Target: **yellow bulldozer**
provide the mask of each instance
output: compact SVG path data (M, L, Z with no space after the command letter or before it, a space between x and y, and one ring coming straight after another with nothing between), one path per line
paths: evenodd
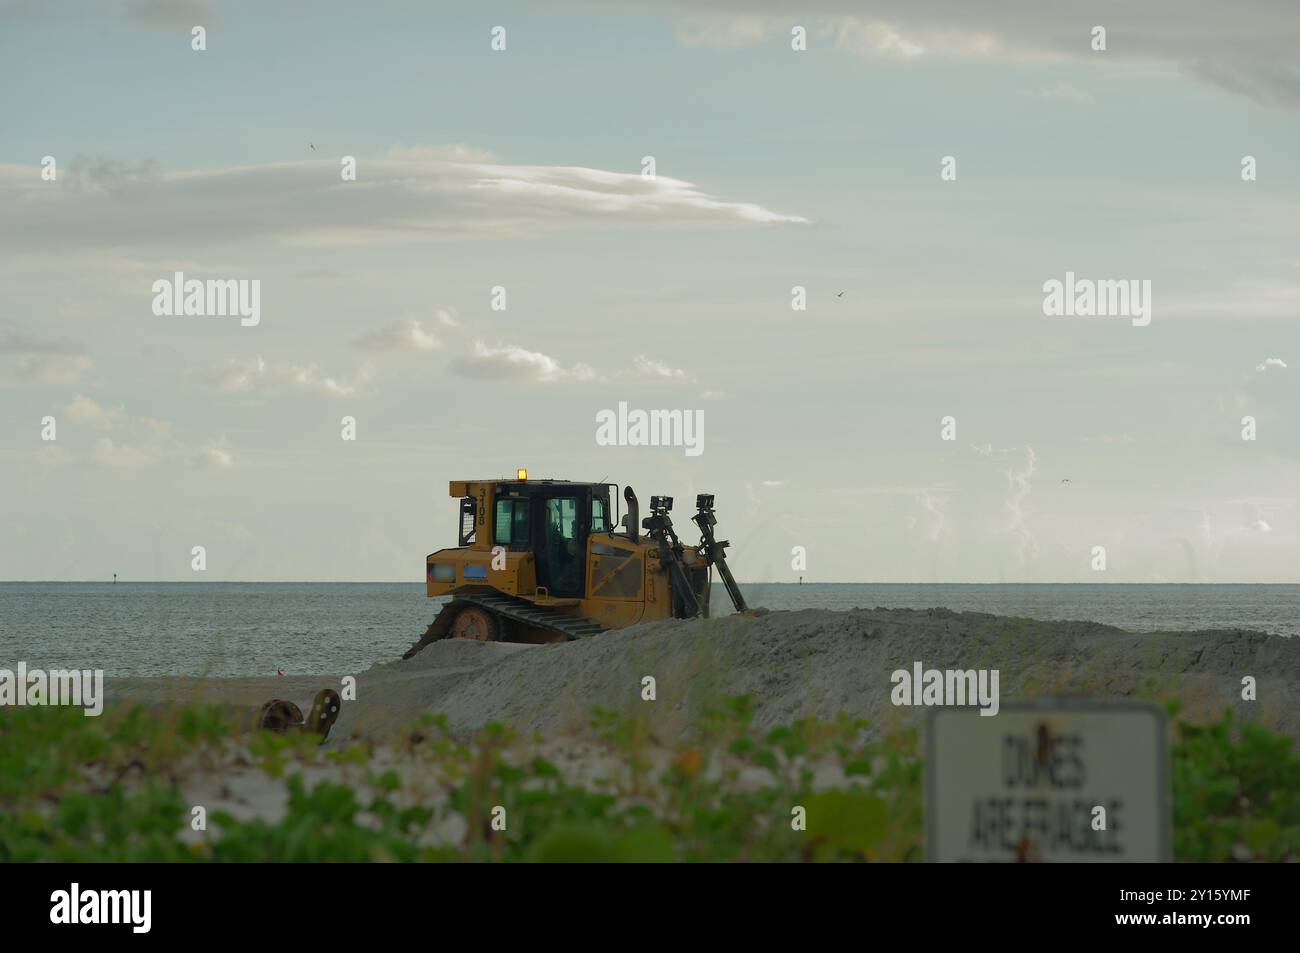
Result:
M737 612L748 610L725 559L728 542L715 540L713 494L698 494L693 520L702 535L698 546L682 545L671 522L672 497L652 496L649 515L642 521L633 488L624 488L625 515L617 519L618 484L528 479L525 469L513 480L450 481L449 494L460 499L459 546L436 551L426 557L427 597L452 597L416 644L402 658L409 658L432 641L446 638L543 643L573 640L651 620L708 616L713 571L716 567Z

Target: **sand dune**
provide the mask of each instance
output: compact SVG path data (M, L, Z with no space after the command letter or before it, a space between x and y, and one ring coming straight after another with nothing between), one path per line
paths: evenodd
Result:
M381 737L401 728L426 711L445 714L457 733L468 733L492 720L549 736L586 734L593 705L644 715L660 738L669 739L688 729L705 706L727 695L752 694L758 726L786 723L805 715L828 717L844 711L883 727L919 721L926 709L896 707L890 702L891 672L919 663L939 669L999 669L1001 704L1048 695L1076 695L1099 699L1181 697L1188 717L1213 719L1224 707L1300 739L1300 641L1243 630L1137 634L1089 622L1048 622L942 610L861 609L852 611L804 610L708 620L658 622L563 645L537 646L446 641L430 645L411 660L380 664L365 672L329 676L219 679L162 678L108 679L107 704L222 701L255 708L273 696L293 700L305 710L317 688L339 685L339 676L357 675L357 700L346 702L329 743L340 744L350 736ZM1241 700L1243 676L1257 679L1257 701ZM641 700L644 677L655 678L656 701Z

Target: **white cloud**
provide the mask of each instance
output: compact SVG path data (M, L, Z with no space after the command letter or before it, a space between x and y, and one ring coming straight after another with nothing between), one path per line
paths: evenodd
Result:
M91 398L79 394L71 403L64 407L63 413L73 422L99 430L110 430L125 419L124 409L121 405L111 408L106 408Z
M479 379L535 381L544 383L563 382L593 382L613 379L657 382L690 380L685 371L644 355L636 355L631 367L612 372L608 377L584 363L565 364L552 356L516 345L490 345L479 339L467 352L463 352L452 361L452 370L460 376ZM722 396L715 392L704 396Z
M1026 461L1023 466L1007 470L1006 475L1011 491L1004 504L1004 511L1008 517L1003 529L1015 539L1018 559L1021 566L1026 566L1037 556L1038 546L1036 538L1028 524L1028 514L1025 504L1031 492L1031 481L1036 472L1036 454L1032 447L1026 447Z
M476 379L519 380L544 382L573 381L591 381L598 377L589 365L578 363L566 368L549 355L512 345L490 346L481 341L476 341L471 351L458 357L453 363L453 370L462 376Z
M156 161L146 160L133 164L97 157L90 157L77 155L60 172L58 181L64 190L75 194L86 192L102 192L115 199L133 200L148 195L162 180L162 168Z
M633 361L633 372L638 375L654 378L673 380L684 380L687 374L681 369L673 368L664 362L648 358L644 355L637 355Z
M1277 358L1266 358L1263 362L1256 366L1256 370L1260 372L1265 372L1271 367L1276 367L1285 369L1289 366L1281 359Z
M369 376L364 367L353 379L343 379L328 375L315 363L304 365L291 364L285 365L277 365L272 368L270 390L290 390L339 397L355 396L367 392Z
M121 470L135 470L173 464L205 469L229 469L235 466L235 460L224 438L209 440L195 447L177 437L170 423L154 418L129 414L123 405L106 406L91 398L80 394L60 410L60 415L79 427L60 431L60 443L65 445L57 458L45 462L62 465L75 463ZM100 432L91 442L82 444L80 427Z
M408 149L358 160L358 182L339 184L333 160L317 159L166 174L150 164L131 169L103 160L86 160L79 174L61 178L59 187L39 180L27 166L0 165L0 220L6 221L5 240L30 246L170 246L266 239L295 244L348 246L464 237L468 234L538 234L557 229L609 224L678 228L800 223L807 219L776 212L756 204L718 198L683 180L573 166L510 165L465 158L427 157Z
M801 6L798 21L808 27L810 52L819 41L863 56L910 60L926 57L985 58L991 63L1076 61L1103 68L1135 63L1166 64L1202 81L1264 104L1300 109L1300 69L1293 51L1300 46L1300 7L1288 0L1247 0L1191 5L1182 0L1148 0L1139 4L1110 4L1094 19L1081 19L1074 4L1045 4L1038 0L1005 0L993 6L958 0L875 0L867 6L856 0L814 0ZM792 19L783 0L666 0L665 7L687 11L677 34L683 44L725 46L754 45L767 41L788 43ZM1108 49L1104 54L1092 52L1090 31L1095 22L1107 27Z
M414 351L431 350L440 346L440 341L426 325L427 319L416 316L406 315L389 322L377 329L362 334L352 342L355 347L371 350L391 350Z
M490 150L475 147L462 143L453 144L413 146L409 147L395 146L387 151L386 157L405 160L426 161L481 162L494 162L498 160L498 156Z
M946 519L937 498L926 490L920 490L917 495L917 500L923 509L931 518L928 525L924 531L925 539L929 542L938 542L945 536Z
M681 45L690 47L735 48L757 45L781 27L776 21L766 17L737 15L730 16L710 15L706 16L688 16L678 23L675 37Z
M229 393L236 393L250 391L256 386L257 382L265 371L265 362L260 356L250 360L228 359L209 369L204 376L208 385L216 390Z
M207 385L216 390L228 393L244 393L260 390L270 393L297 392L334 397L364 396L370 392L370 379L368 370L363 366L353 378L342 378L328 374L316 363L269 362L259 356L249 359L228 359L208 369L204 376Z
M191 458L191 464L196 468L222 470L233 468L235 464L232 456L226 447L224 441L211 441L198 448Z
M1078 5L1037 0L1003 0L995 5L971 3L966 0L871 0L813 0L799 5L799 15L793 18L787 0L658 0L658 6L682 12L676 35L682 45L730 48L788 41L795 22L808 27L810 51L816 38L864 56L911 59L936 56L984 57L995 63L1075 60L1103 67L1135 62L1165 64L1199 80L1262 103L1300 109L1300 67L1293 53L1300 45L1300 8L1291 0L1238 0L1191 4L1181 0L1106 4L1093 20L1080 17ZM104 15L167 31L186 30L190 24L215 22L216 6L213 0L106 0L99 7ZM47 2L0 6L0 16L86 16L82 10ZM483 159L483 152L465 146L405 152ZM1108 28L1108 50L1103 54L1093 53L1088 42L1094 22ZM655 0L624 0L625 7L655 5ZM607 1L602 13L616 5Z
M0 384L35 385L58 385L76 383L93 365L92 359L86 356L74 356L27 354L19 357L12 373L0 376Z
M904 36L891 24L864 20L853 17L846 17L837 22L834 32L834 44L836 48L851 51L862 55L898 59L910 59L918 57L927 52L926 47ZM947 47L940 52L986 52L986 47L993 41L986 37L975 37L955 50L951 48L953 39L949 37L944 40ZM938 45L937 40L928 40L933 53Z

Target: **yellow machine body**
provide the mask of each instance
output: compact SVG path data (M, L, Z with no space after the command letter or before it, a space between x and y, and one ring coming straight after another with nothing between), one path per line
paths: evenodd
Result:
M657 543L640 534L636 541L613 525L609 485L550 480L490 481L451 481L448 494L462 500L461 546L430 553L426 559L426 585L429 598L488 592L500 593L614 629L674 616L671 588ZM698 594L707 600L710 567L695 547L681 546L680 557ZM515 622L520 640L547 641L549 633Z

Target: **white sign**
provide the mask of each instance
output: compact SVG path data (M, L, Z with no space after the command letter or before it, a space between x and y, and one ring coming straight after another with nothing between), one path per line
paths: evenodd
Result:
M926 792L926 859L933 861L997 861L1158 862L1170 860L1169 772L1164 714L1152 704L1049 699L1029 704L1005 704L996 717L982 717L976 708L932 709L927 728Z

